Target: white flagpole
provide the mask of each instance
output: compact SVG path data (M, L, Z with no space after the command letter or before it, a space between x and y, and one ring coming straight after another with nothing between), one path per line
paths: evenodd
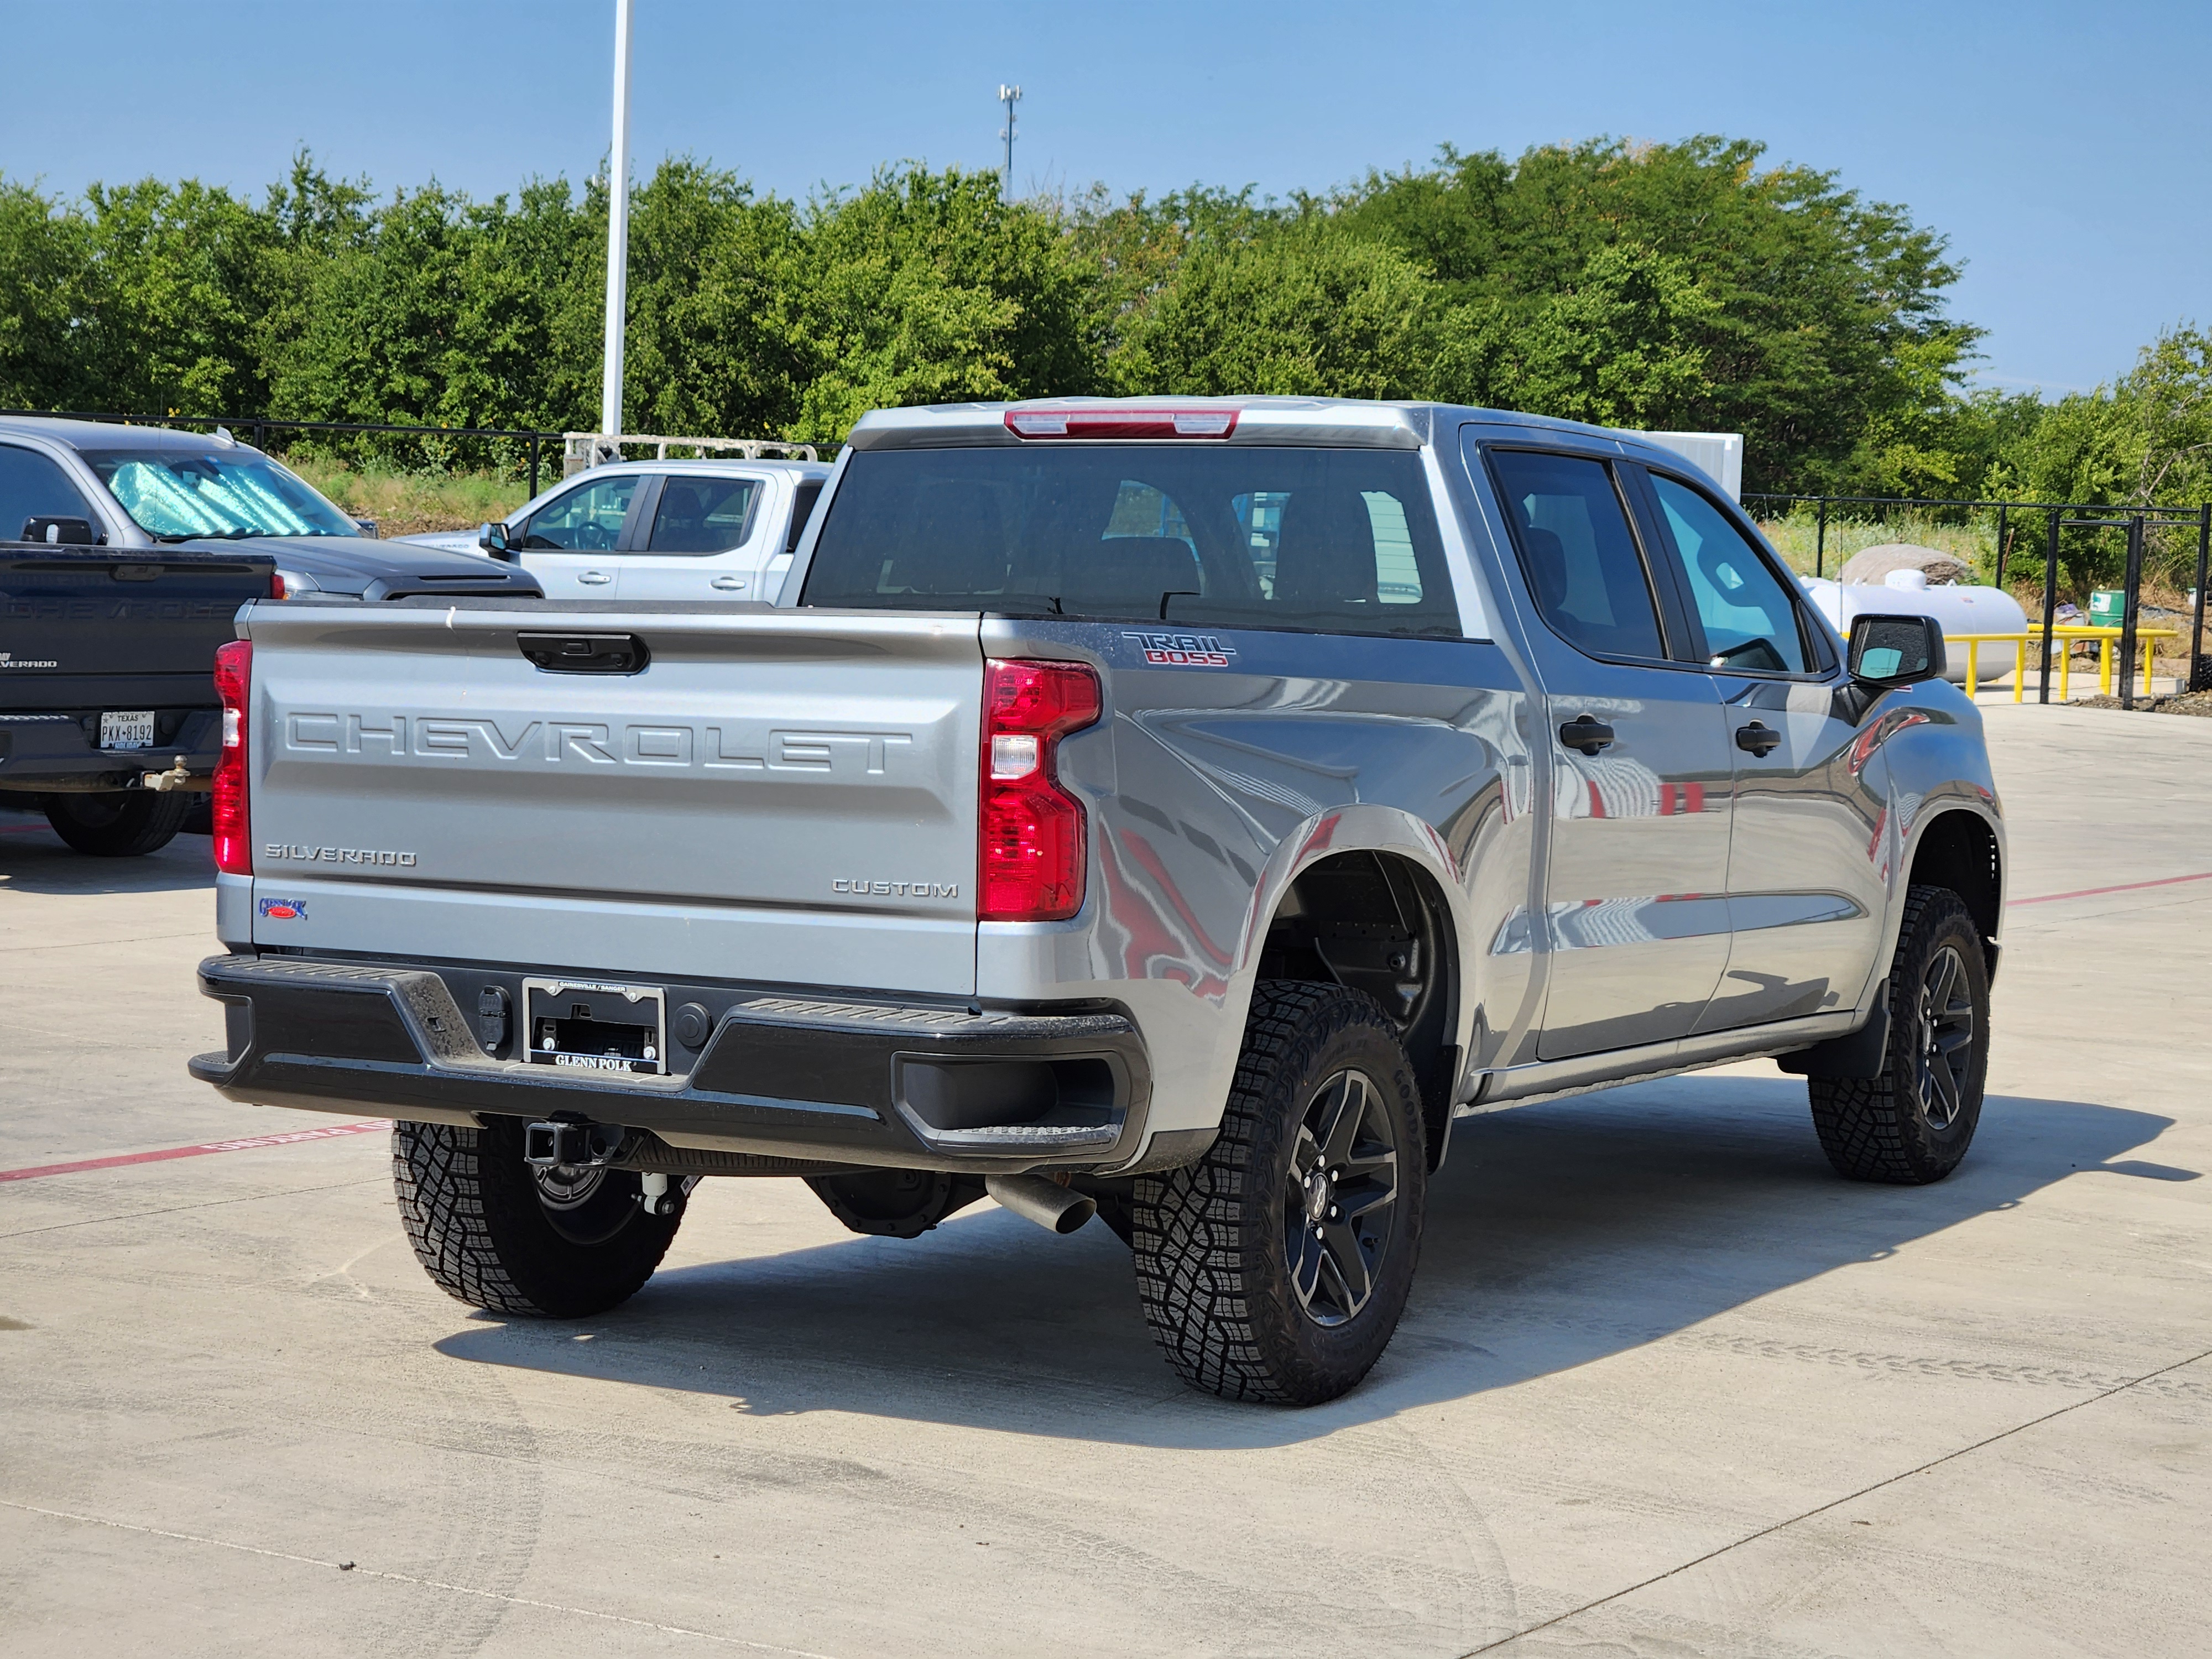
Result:
M629 169L629 136L632 0L615 0L615 30L612 142L609 180L610 208L602 417L602 432L611 436L622 431Z

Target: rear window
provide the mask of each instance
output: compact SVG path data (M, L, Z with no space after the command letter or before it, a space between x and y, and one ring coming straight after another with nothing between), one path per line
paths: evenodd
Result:
M1185 443L883 451L854 454L823 526L802 599L810 606L972 611L1119 620L1149 619L1348 633L1456 636L1461 632L1419 457L1406 451L1192 446Z

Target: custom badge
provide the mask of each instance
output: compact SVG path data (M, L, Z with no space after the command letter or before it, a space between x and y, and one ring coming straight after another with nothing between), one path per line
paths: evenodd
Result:
M307 909L305 899L263 897L258 900L258 915L264 919L285 921L307 919Z
M1237 653L1234 647L1217 636L1187 633L1124 631L1121 637L1138 645L1147 665L1218 668L1226 667Z

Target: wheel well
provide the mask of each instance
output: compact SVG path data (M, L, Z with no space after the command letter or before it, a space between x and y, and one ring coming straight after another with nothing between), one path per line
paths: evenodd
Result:
M1279 907L1261 951L1260 977L1343 985L1374 996L1400 1030L1420 1086L1431 1168L1440 1160L1456 1079L1455 1015L1458 975L1454 933L1440 888L1420 866L1394 854L1359 851L1325 858L1300 874Z
M2000 924L2002 873L1996 836L1988 825L1975 813L1961 810L1943 812L1925 829L1915 854L1910 878L1912 884L1944 887L1960 894L1985 941L1995 939Z

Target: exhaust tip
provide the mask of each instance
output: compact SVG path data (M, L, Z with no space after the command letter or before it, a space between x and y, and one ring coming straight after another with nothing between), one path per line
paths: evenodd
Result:
M1095 1200L1036 1175L988 1176L985 1185L988 1194L1003 1207L1059 1236L1069 1235L1085 1226L1097 1212Z

